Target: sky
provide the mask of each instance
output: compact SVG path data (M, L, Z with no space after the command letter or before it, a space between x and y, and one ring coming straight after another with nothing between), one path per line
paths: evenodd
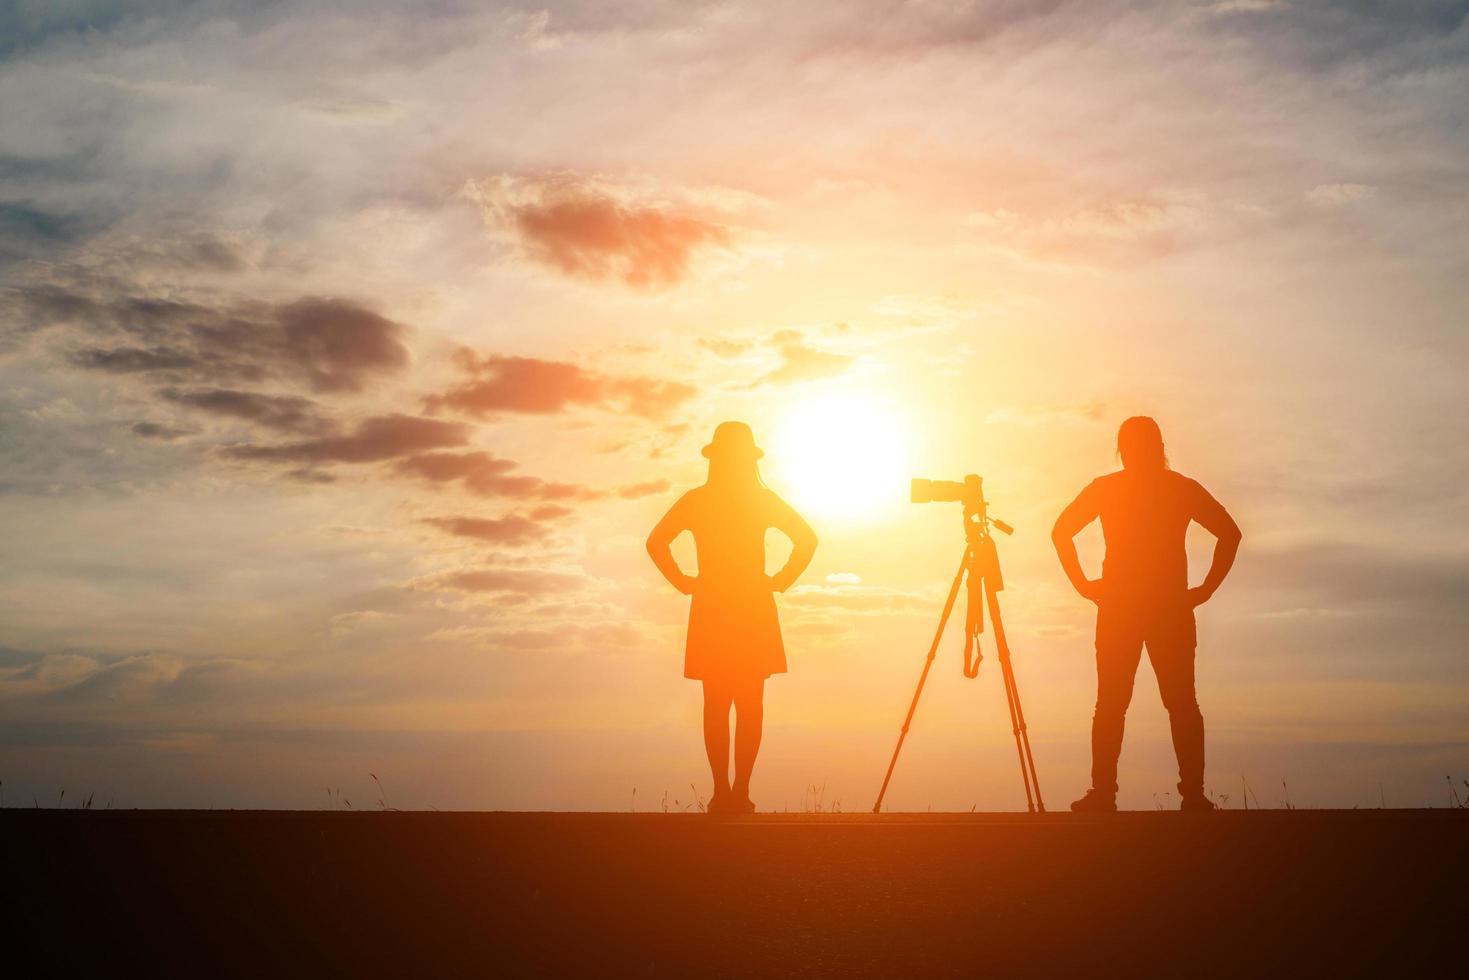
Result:
M981 474L994 512L1017 528L1002 542L1005 620L1045 801L1055 810L1087 788L1093 608L1069 590L1048 538L1056 514L1090 479L1116 468L1116 425L1136 413L1158 418L1173 466L1210 488L1245 531L1236 571L1200 614L1199 693L1208 729L1208 789L1229 806L1380 806L1442 806L1469 775L1469 450L1469 2L996 2L424 4L303 2L115 4L21 0L0 13L0 803L101 806L663 810L708 798L696 683L681 678L686 601L661 579L643 551L646 533L680 493L704 480L700 448L720 420L748 420L766 451L764 478L806 516L821 538L814 564L780 603L791 670L767 683L765 741L751 794L763 809L870 809L963 544L955 505L907 503L906 479ZM991 635L978 681L961 678L957 630L941 650L888 796L889 809L1024 808ZM1139 673L1122 764L1122 806L1176 805L1167 722L1147 665ZM1191 531L1193 582L1203 579L1211 539ZM1080 541L1093 573L1102 550L1095 526Z

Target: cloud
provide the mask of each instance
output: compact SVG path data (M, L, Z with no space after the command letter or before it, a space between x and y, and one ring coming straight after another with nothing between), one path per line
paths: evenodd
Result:
M774 361L774 366L747 387L753 388L768 384L785 384L824 379L842 374L855 362L855 356L813 346L808 343L804 331L796 329L781 329L762 339L719 337L707 337L696 340L699 346L724 360L745 360L768 364ZM849 333L846 325L841 323L835 333Z
M435 452L412 455L397 464L399 471L434 483L458 483L467 491L479 496L548 500L585 500L603 496L598 492L576 484L549 482L533 476L512 473L520 464L482 451L462 453Z
M502 568L493 568L458 572L441 576L431 581L432 587L471 592L507 592L525 594L544 594L578 590L585 582L581 577L567 574L524 569Z
M300 107L303 112L333 122L351 124L384 124L393 122L403 117L407 111L407 105L392 100L339 98L314 100L301 103Z
M1291 602L1304 595L1323 608L1352 610L1381 605L1433 610L1445 622L1465 616L1463 597L1469 593L1469 552L1409 550L1327 540L1319 540L1291 545L1267 546L1246 556L1247 570L1244 581L1274 597L1276 602Z
M578 406L593 407L648 418L660 417L694 396L696 389L683 383L638 376L611 376L592 371L569 362L493 354L481 357L467 350L459 353L457 361L472 379L441 395L431 396L426 403L430 410L447 408L478 417L500 413L553 414Z
M442 517L423 519L425 523L457 536L500 544L516 545L544 539L550 533L547 527L534 518L520 515L510 515L500 518Z
M779 366L761 378L756 384L787 384L833 377L846 371L854 360L853 356L824 350L806 345L799 331L785 330L777 332L772 339L772 343L781 360Z
M193 430L147 421L139 421L130 427L133 433L142 438L155 439L165 441L172 441L193 434Z
M1257 201L1226 198L1190 189L1159 189L1149 193L1090 202L1080 206L1061 204L1022 214L1006 209L972 212L962 222L990 241L1035 261L1070 265L1093 266L1122 265L1173 255L1217 244L1258 228L1272 217L1272 210Z
M696 342L699 346L724 359L734 359L749 353L754 346L754 342L750 340L715 337L700 337Z
M316 403L304 397L271 395L230 389L181 390L173 388L164 388L158 394L164 399L180 405L207 413L246 420L266 428L279 431L308 434L322 432L330 428L331 422L318 411Z
M856 613L879 612L932 607L934 600L911 593L885 587L853 584L833 584L829 585L802 585L788 593L786 600L792 607L824 610L833 609Z
M479 204L489 225L515 242L527 257L568 276L595 281L619 280L636 290L655 291L669 288L689 277L694 258L704 250L729 247L732 235L724 225L673 209L666 201L636 199L626 190L569 173L524 177L503 175L468 183L464 195Z
M1378 190L1375 186L1356 183L1334 183L1317 185L1305 193L1305 197L1308 203L1319 208L1339 208L1362 201L1369 200L1376 196Z
M68 350L69 361L80 368L118 374L144 374L177 383L260 382L274 377L303 381L317 392L357 392L378 376L401 371L410 362L401 325L349 300L311 297L284 304L245 303L217 306L174 299L107 294L105 287L82 288L47 285L10 290L17 316L8 326L10 330L25 333L70 326L88 340Z
M626 485L619 487L616 492L618 496L624 499L635 499L667 492L671 486L670 480L659 479L644 482Z
M84 237L92 230L82 217L35 208L24 202L0 201L0 267L16 261L64 247Z
M221 454L234 459L314 464L375 462L412 455L428 450L466 444L471 430L466 424L394 414L366 419L359 423L353 433L267 446L242 444L225 447Z

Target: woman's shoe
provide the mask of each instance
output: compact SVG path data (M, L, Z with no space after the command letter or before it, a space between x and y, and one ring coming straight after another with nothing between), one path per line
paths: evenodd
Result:
M711 799L705 808L706 813L712 815L718 815L736 812L732 806L734 800L729 790L723 790L716 788Z
M756 812L756 805L749 799L748 793L734 800L731 806L730 812L740 814L752 814Z

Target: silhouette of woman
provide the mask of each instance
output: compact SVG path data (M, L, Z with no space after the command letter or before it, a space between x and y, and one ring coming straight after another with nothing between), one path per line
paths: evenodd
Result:
M684 676L702 681L704 693L703 727L706 749L715 785L708 812L754 812L748 788L762 733L764 679L787 670L787 666L773 593L786 591L809 565L818 542L810 526L760 480L757 461L763 456L748 425L734 421L721 423L702 453L710 461L706 483L682 495L651 532L646 548L662 575L681 592L692 596L686 644ZM774 527L789 537L794 548L784 567L774 575L766 575L764 541L767 529ZM685 575L672 557L670 543L686 529L694 535L698 576ZM735 779L729 783L729 714L732 703L736 712Z

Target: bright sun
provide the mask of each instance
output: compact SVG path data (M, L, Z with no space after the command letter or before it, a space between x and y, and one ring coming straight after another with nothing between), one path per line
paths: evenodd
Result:
M908 438L898 413L878 400L853 393L830 392L799 401L781 418L774 432L770 450L771 477L777 487L797 509L827 518L850 519L869 518L888 506L903 502L907 477Z

